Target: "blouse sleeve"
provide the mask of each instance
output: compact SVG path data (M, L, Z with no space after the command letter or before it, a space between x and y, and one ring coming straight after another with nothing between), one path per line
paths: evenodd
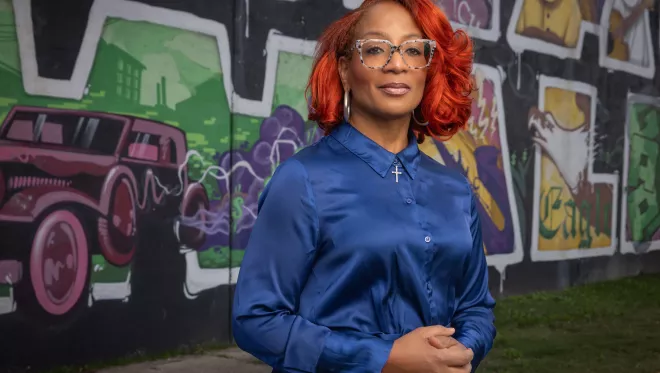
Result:
M259 212L242 262L234 296L232 318L233 336L239 347L278 370L289 372L380 372L388 359L393 342L374 337L363 338L330 330L326 327L315 324L297 314L300 294L312 269L319 237L319 222L313 195L306 170L298 160L291 158L278 167L259 199Z
M472 349L474 353L472 364L474 371L492 347L496 333L493 310L495 302L489 291L488 284L488 271L485 253L483 249L482 231L474 195L469 185L471 199L470 218L470 227L472 238L472 247L471 254L464 265L463 279L457 288L457 308L452 321L452 325L456 330L455 338L465 346Z

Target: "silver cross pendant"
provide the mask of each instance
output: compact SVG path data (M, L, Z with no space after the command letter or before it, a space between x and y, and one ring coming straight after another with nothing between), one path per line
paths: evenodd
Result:
M398 165L394 165L395 169L392 173L395 174L395 182L398 183L399 174L400 175L402 174L402 172L398 171Z

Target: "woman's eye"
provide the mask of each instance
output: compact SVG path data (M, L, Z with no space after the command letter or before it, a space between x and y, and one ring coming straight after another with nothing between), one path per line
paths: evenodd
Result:
M383 49L378 47L372 47L367 49L367 53L372 55L374 54L378 54L383 52Z
M406 50L406 54L407 54L411 56L418 56L422 54L420 50L416 48L409 48L407 49Z

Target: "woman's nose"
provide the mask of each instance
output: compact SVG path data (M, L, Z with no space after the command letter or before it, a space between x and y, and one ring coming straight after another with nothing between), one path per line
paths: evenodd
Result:
M394 71L399 71L403 70L407 68L407 66L405 62L402 57L401 53L397 50L393 54L389 62L385 67L385 69L393 70Z

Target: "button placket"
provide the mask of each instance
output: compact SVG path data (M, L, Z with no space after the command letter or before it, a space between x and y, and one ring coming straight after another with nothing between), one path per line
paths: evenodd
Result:
M415 199L412 190L412 181L408 175L401 161L396 157L391 168L393 174L395 174L395 185L396 183L399 194L406 205L411 205L415 204Z
M432 242L432 238L428 231L425 231L425 235L424 240L427 245L427 262L425 267L426 275L426 290L429 304L429 308L431 313L431 319L433 323L437 323L437 308L436 304L434 300L434 291L431 280L431 272L430 268L434 255L433 245Z

